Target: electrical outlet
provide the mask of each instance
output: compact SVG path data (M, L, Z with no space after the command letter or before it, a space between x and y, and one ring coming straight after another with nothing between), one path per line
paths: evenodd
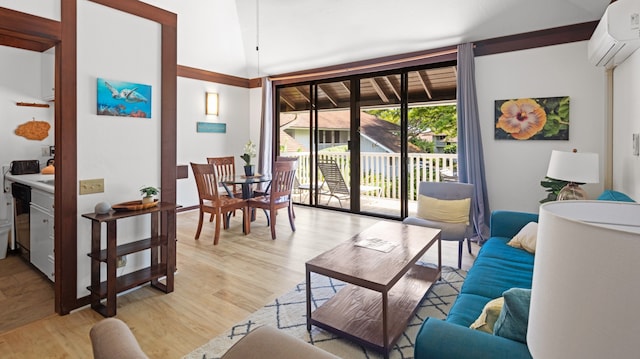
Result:
M127 262L127 260L126 256L121 256L117 257L117 268L121 268L126 266Z
M80 195L96 193L104 193L104 179L91 179L89 180L79 180L79 193Z
M41 147L41 156L45 157L46 156L50 156L50 153L49 146L45 146Z

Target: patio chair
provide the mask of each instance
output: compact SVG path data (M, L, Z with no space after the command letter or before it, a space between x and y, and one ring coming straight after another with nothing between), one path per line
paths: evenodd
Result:
M351 198L350 188L348 186L344 178L340 169L335 161L318 161L318 167L324 179L324 184L329 189L321 194L330 196L326 204L328 206L332 198L337 198L342 209L342 200L347 200ZM374 186L360 185L360 193L369 193L374 192L379 199L382 190L379 186Z
M273 168L273 173L271 182L269 188L269 193L263 196L252 198L247 201L249 208L258 208L269 211L267 218L267 225L271 227L271 233L272 239L276 240L275 224L276 226L276 214L279 209L284 208L288 209L289 220L292 231L295 231L293 207L291 198L294 180L297 169L297 161L275 161Z
M204 213L211 213L210 223L215 218L215 231L213 244L217 245L220 234L220 225L223 220L225 230L229 225L229 218L227 213L239 209L243 211L243 229L246 234L249 230L249 213L245 199L226 196L220 194L218 177L214 165L208 164L201 164L191 163L197 187L199 198L199 221L195 237L195 239L199 239L202 228Z
M465 238L467 241L469 254L471 251L470 239L474 233L474 229L472 212L473 204L473 194L474 188L473 184L453 182L419 182L418 213L413 217L406 217L402 223L422 226L426 227L437 228L441 230L441 240L455 241L459 241L458 252L458 268L461 268L462 258L462 249ZM457 202L460 200L468 200L468 202L463 206L464 202ZM433 204L433 208L429 208L427 203ZM421 197L429 197L424 201ZM466 212L462 213L462 209L466 209ZM465 208L468 203L468 209Z

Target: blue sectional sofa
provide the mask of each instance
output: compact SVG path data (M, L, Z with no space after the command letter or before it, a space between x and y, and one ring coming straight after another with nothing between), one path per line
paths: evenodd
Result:
M420 330L415 341L415 359L462 359L467 358L506 359L531 358L527 344L468 328L479 316L487 302L502 295L509 288L531 288L534 260L534 255L506 244L515 235L528 223L538 221L538 214L510 211L496 211L491 214L490 227L490 238L482 247L462 286L461 291L453 305L445 321L427 317Z

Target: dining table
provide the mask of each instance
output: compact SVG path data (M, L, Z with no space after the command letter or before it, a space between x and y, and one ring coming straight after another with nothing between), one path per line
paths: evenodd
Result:
M242 198L247 200L253 197L254 191L254 185L259 184L265 183L267 184L271 182L271 176L263 174L257 174L253 176L242 175L222 176L220 180L229 197L235 197L232 189L232 185L241 185L242 191ZM255 221L255 210L251 210L251 221Z
M227 193L230 197L234 197L233 190L229 186L236 185L241 185L242 191L242 198L247 199L252 198L254 190L253 188L255 184L268 183L272 180L270 175L257 174L253 176L239 175L227 176L223 176L220 181L225 189Z

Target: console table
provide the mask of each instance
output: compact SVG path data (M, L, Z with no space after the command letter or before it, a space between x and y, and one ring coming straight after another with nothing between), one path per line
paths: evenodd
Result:
M176 204L161 202L156 206L148 209L128 211L112 211L107 214L86 213L81 216L92 221L91 238L91 252L87 254L91 259L91 286L87 287L90 292L91 307L105 317L111 317L116 315L116 294L148 282L154 287L166 293L174 291L174 275L176 263L175 213ZM117 220L150 214L150 221L151 233L150 237L129 243L117 245ZM150 266L121 276L116 275L118 257L142 251L150 248ZM101 248L101 224L106 223L106 249ZM106 263L106 281L101 282L101 263ZM164 284L158 280L166 276ZM100 302L106 298L106 303Z

